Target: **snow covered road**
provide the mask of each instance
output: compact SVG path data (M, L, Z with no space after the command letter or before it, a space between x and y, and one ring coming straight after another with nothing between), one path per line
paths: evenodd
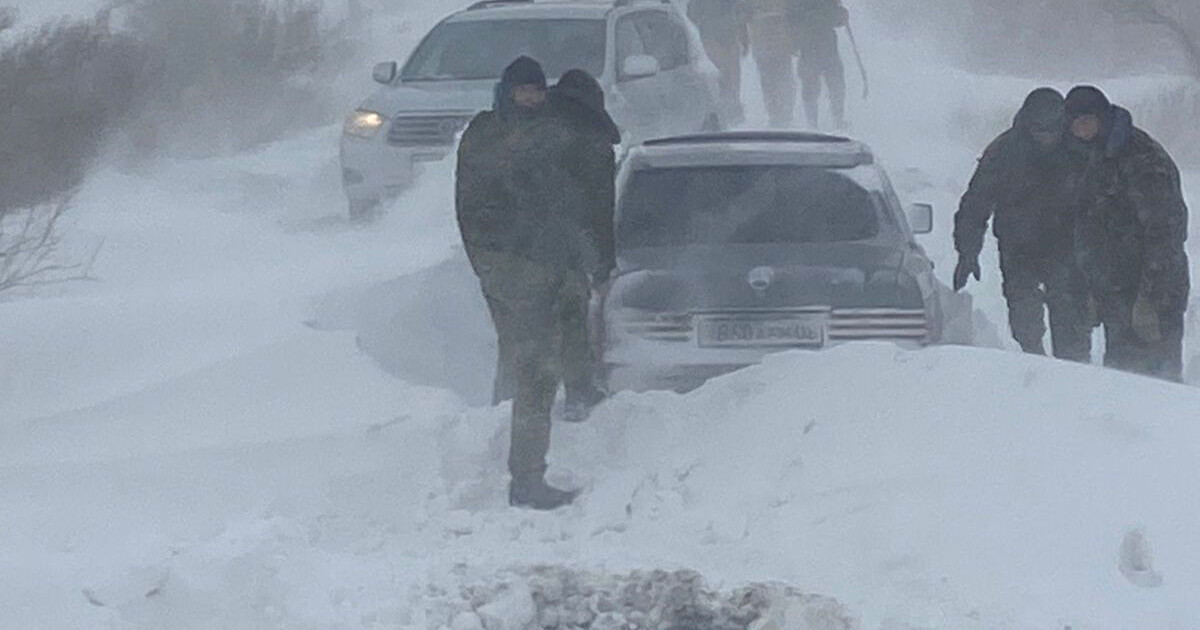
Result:
M1033 630L1193 629L1200 626L1200 487L1194 481L1200 445L1200 390L995 350L941 347L917 352L871 344L776 355L763 365L724 377L691 394L620 394L584 425L555 425L551 478L586 489L578 504L552 515L509 510L504 501L508 409L482 407L494 353L479 299L458 269L450 164L438 165L375 226L358 229L341 220L335 129L330 127L234 158L158 163L138 172L105 166L82 189L75 215L77 238L106 242L93 282L0 304L0 615L2 629L467 629L479 609L519 614L531 566L546 565L606 576L656 569L694 569L721 590L772 580L839 601L855 623L811 622L802 630ZM881 75L875 89L893 99L857 107L858 133L877 147L910 200L936 202L939 228L925 242L944 276L953 265L948 222L979 146L1035 82L911 71ZM988 319L1005 321L993 266L973 292ZM896 68L922 68L913 53L893 54Z

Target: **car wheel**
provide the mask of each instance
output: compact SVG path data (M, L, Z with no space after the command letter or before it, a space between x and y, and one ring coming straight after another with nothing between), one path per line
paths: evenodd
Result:
M369 223L379 219L382 213L381 204L377 199L351 199L349 202L349 217L352 223Z

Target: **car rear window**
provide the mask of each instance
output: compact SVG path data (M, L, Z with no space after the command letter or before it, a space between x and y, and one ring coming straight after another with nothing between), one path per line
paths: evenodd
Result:
M403 81L470 80L498 79L507 65L521 55L527 55L542 63L548 77L559 77L569 69L580 68L598 77L603 72L606 42L606 21L594 19L520 19L445 23L437 26L413 53L402 74Z
M775 166L737 167L668 168L639 170L632 174L623 194L617 231L621 248L712 244L823 243L871 239L880 233L878 198L840 171L814 167Z

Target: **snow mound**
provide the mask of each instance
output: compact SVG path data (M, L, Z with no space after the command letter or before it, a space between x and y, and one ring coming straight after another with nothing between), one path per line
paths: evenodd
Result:
M332 419L325 434L288 425L288 413L268 414L225 446L178 433L189 448L154 456L142 451L146 436L127 424L88 449L86 436L73 444L69 462L45 468L18 454L36 452L37 434L0 450L27 463L5 467L8 534L0 534L0 553L15 560L31 590L9 590L3 599L69 601L58 613L70 621L40 627L99 627L105 618L129 628L454 628L499 627L497 619L528 615L537 575L571 576L613 594L657 571L693 570L722 594L739 585L779 583L836 599L839 615L870 629L1185 628L1200 617L1200 551L1194 543L1200 496L1191 474L1200 446L1196 390L1098 369L978 349L938 348L915 352L873 344L772 356L765 364L723 377L690 394L621 394L600 407L586 425L555 425L550 478L586 489L577 504L548 515L509 508L505 502L508 408L471 408L437 390L353 376L372 364L344 333L322 344L307 336L274 351L288 357L222 365L226 405L258 400L261 372L268 363L315 374L322 357L331 371L348 374L323 386L299 378L285 409L374 406L357 419ZM158 411L127 422L183 421L191 412L142 399L138 404ZM561 617L578 606L566 596L552 607L534 597L536 616L555 606ZM617 607L604 623L632 622L633 610ZM179 400L178 384L142 396ZM49 442L63 438L53 423L41 429ZM27 491L53 500L29 504ZM88 425L80 414L71 420L77 431Z

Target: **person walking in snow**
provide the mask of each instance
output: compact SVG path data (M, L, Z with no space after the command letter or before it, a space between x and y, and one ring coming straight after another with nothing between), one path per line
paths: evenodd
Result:
M551 427L551 411L563 373L564 321L578 316L579 301L589 294L586 264L600 260L592 232L587 187L579 178L579 156L587 151L587 138L548 105L546 79L540 63L522 56L507 67L496 89L495 107L474 117L459 146L456 185L456 215L467 254L480 283L497 331L501 364L511 362L515 385L511 425L509 502L515 506L549 510L571 503L576 493L553 488L545 482Z
M984 152L955 217L954 241L959 257L953 280L955 291L963 289L972 275L978 280L981 274L979 258L988 224L994 215L994 231L998 244L1004 296L1007 302L1012 335L1026 353L1045 354L1046 311L1048 306L1053 353L1058 358L1082 362L1090 361L1092 323L1086 284L1074 257L1073 207L1068 183L1069 163L1065 139L1065 103L1062 94L1050 88L1041 88L1029 94L1010 128L993 141Z
M1078 204L1076 254L1096 301L1098 316L1105 329L1106 347L1104 360L1105 366L1173 381L1182 381L1182 346L1185 314L1190 285L1188 256L1184 247L1188 231L1188 209L1182 193L1179 170L1165 148L1136 126L1127 110L1113 105L1102 91L1092 86L1078 86L1069 93L1065 105L1070 131L1070 146L1076 159L1073 183Z
M744 0L690 0L687 6L687 16L697 27L705 52L718 71L720 91L726 110L732 113L731 121L739 121L744 117L741 96L741 59L749 53L750 41Z
M798 75L800 80L802 101L808 126L814 130L819 128L820 99L824 86L828 91L833 124L838 130L845 127L846 84L844 67L840 53L837 29L849 25L849 13L839 0L792 0L789 6L789 19L796 37L798 56Z
M749 30L752 54L757 67L770 126L774 128L787 128L792 125L796 102L796 81L794 65L795 37L788 19L789 12L788 3L792 0L750 0L750 10Z

